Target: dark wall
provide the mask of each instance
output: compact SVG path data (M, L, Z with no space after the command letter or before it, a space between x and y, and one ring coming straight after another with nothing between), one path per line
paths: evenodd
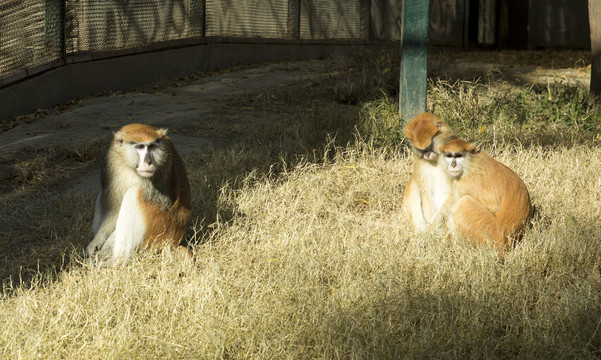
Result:
M533 48L590 48L590 31L588 17L588 0L555 0L551 1L539 0L531 0L531 26L534 30L530 40Z
M588 18L588 0L430 0L430 45L466 48L482 47L504 49L532 49L557 48L590 49L590 32Z
M442 46L463 47L464 41L465 9L466 0L430 0L430 10L429 19L430 23L429 32L429 40L431 45Z

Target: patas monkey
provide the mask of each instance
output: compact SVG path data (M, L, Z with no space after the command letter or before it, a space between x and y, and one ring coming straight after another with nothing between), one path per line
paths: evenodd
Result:
M512 245L512 240L520 231L533 214L533 209L528 191L525 185L518 175L507 167L484 153L478 151L473 145L459 139L438 146L441 153L439 160L440 167L453 182L453 193L443 211L448 213L448 224L451 231L457 232L480 245L491 239L500 255Z
M414 155L414 169L404 193L402 204L403 212L410 217L416 231L425 231L434 221L439 211L451 192L451 182L443 169L438 166L439 146L458 138L445 121L430 113L422 113L414 118L407 126L405 133L410 142Z
M190 186L183 163L168 136L166 129L159 129L145 124L131 124L125 126L115 133L101 169L101 191L97 199L92 227L95 237L86 248L87 255L98 257L102 266L127 261L138 249L150 249L157 250L166 245L178 247L186 231L191 211ZM186 248L180 246L177 251L188 257L192 257Z

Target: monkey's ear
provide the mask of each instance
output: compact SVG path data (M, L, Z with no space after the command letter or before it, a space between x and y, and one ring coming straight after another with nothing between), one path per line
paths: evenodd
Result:
M474 144L470 143L469 142L466 146L466 151L467 151L473 154L478 153L479 151L475 146Z
M122 131L119 131L115 132L113 136L114 136L114 140L119 146L123 145L124 139L124 135Z
M163 137L167 135L168 129L164 128L159 128L161 129L157 129L157 133L158 133L160 137Z

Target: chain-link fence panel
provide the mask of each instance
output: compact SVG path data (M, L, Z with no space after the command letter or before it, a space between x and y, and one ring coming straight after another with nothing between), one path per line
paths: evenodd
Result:
M288 17L288 1L276 0L206 0L206 36L231 37L262 38L285 38L289 35L287 33Z
M166 41L178 40L203 36L203 22L204 10L202 1L188 0L138 0L134 1L112 0L97 1L93 0L66 0L66 54L81 52L96 52L115 51L147 46Z
M46 0L13 0L0 2L0 80L22 73L28 73L30 69L49 63L60 58L62 46L60 43L62 38L60 22L60 9L56 7L61 2Z
M399 40L400 1L388 0L152 0L0 0L0 86L70 62L78 62L183 45L197 44L204 41L241 41L252 42L260 38L283 41L308 40L318 41L342 40L346 41Z
M315 0L301 0L300 39L317 40L329 39L354 40L365 39L365 34L362 33L361 10L361 6L360 1Z

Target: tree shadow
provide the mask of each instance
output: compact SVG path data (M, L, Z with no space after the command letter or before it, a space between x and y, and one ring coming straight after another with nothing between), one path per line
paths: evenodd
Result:
M601 346L597 332L601 311L586 294L574 294L573 299L576 305L567 308L558 301L549 301L548 297L561 297L559 293L536 294L534 290L520 298L504 295L492 289L466 294L460 288L429 291L427 286L417 286L409 291L398 289L388 296L378 296L375 289L373 298L360 301L346 313L336 313L336 318L329 318L329 324L324 326L330 333L332 347L340 354L376 354L380 358L392 359L399 358L447 358L451 353L453 358L531 358L560 357L573 357L576 353L580 357L598 357ZM523 317L524 312L530 317Z

